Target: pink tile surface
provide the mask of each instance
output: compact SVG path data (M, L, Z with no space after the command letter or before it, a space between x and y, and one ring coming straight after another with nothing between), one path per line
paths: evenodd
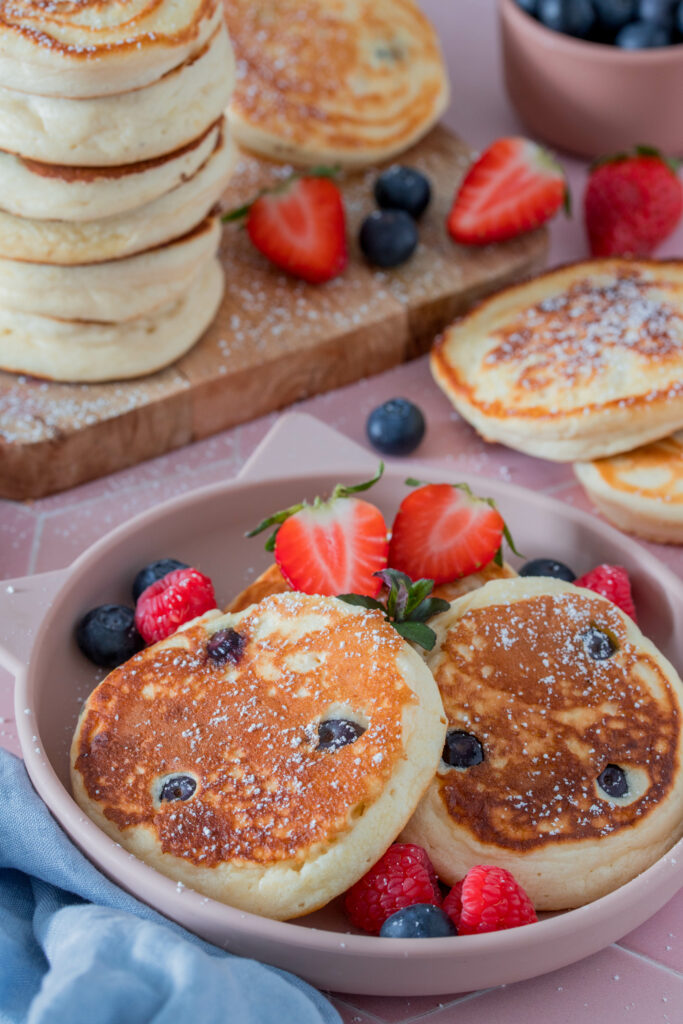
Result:
M334 1000L345 1024L408 1024L419 1020L435 1024L527 1024L538 1019L551 1024L622 1024L673 1024L683 1019L683 899L682 893L652 919L605 952L551 975L486 993L427 998L398 999L343 995ZM0 501L0 579L66 566L91 543L128 518L179 493L235 474L277 419L275 414L74 490L25 505ZM460 419L431 381L426 358L371 379L303 403L298 406L360 443L365 444L364 425L369 410L387 398L402 394L421 405L429 430L418 455L424 460L424 477L435 479L441 471L488 476L546 492L593 512L569 467L533 459L484 442ZM422 5L439 29L453 83L453 100L445 121L480 148L499 135L519 132L520 127L505 96L497 53L495 0L422 0ZM587 167L578 161L563 157L579 215L572 220L558 219L551 227L551 265L587 256L587 248L579 212ZM0 669L0 745L17 751L10 676ZM647 546L683 576L683 549ZM683 225L660 251L663 256L678 254L683 247Z

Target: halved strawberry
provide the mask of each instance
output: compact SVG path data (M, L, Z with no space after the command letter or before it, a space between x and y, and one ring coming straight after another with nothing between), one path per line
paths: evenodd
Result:
M419 487L403 499L393 524L389 555L389 565L413 578L426 577L438 584L448 582L470 574L485 566L499 554L504 536L511 541L503 518L490 500L476 497L465 485L428 484Z
M272 262L286 271L311 283L322 283L338 275L346 266L348 257L347 252L345 216L341 193L329 176L294 176L273 190L265 192L249 205L225 216L223 220L235 220L246 215L246 225L249 236L256 248Z
M501 138L490 146L469 169L455 197L447 222L448 231L455 241L465 244L483 244L505 240L538 227L552 217L563 203L568 210L568 193L564 173L561 167L542 147L524 137Z
M337 485L328 501L318 498L311 504L303 502L267 518L246 536L252 536L275 524L276 530L265 547L273 551L282 574L293 589L304 593L334 596L351 592L375 598L381 588L383 579L373 574L387 567L388 544L386 524L381 512L373 504L351 496L365 490L379 479L383 470L382 464L379 474L370 481L351 487Z

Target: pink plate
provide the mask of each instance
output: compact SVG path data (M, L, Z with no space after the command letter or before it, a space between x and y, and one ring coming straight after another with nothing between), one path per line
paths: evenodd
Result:
M291 414L281 419L234 482L215 484L146 512L99 541L66 570L8 582L0 595L0 660L16 674L16 717L25 763L36 788L61 824L87 856L112 879L157 910L219 946L291 970L326 990L381 995L438 995L511 983L562 967L595 952L632 930L657 911L683 884L683 842L634 880L584 908L551 917L524 929L478 936L425 940L387 940L351 933L336 903L305 919L285 924L244 913L176 885L117 846L82 814L69 793L68 749L81 702L102 676L80 655L73 638L73 624L92 606L110 601L130 602L130 584L138 568L158 557L175 556L211 575L220 601L225 604L270 561L260 540L244 540L244 533L266 513L327 490L338 480L353 482L367 477L376 469L378 458L305 415ZM626 565L631 575L643 629L679 668L683 663L683 584L666 567L630 539L584 513L534 493L495 481L469 479L475 490L496 498L525 557L551 555L569 563L581 574L601 560ZM390 520L405 492L404 477L424 473L424 467L405 461L391 464L372 496Z

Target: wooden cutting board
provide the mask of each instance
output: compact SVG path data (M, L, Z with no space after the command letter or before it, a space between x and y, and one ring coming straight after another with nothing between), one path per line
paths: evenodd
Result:
M476 248L458 247L446 234L444 223L454 191L469 161L469 148L446 128L438 127L401 159L426 171L433 183L434 201L420 223L420 246L410 261L393 271L375 271L365 264L356 242L360 221L373 207L372 192L375 170L347 177L343 184L351 244L350 265L341 277L323 286L311 286L283 275L253 249L242 227L226 224L221 254L226 276L226 292L216 322L192 351L171 367L136 381L91 385L68 385L0 373L0 496L14 499L37 498L115 471L311 396L380 372L426 351L437 332L480 298L506 284L539 271L545 260L548 241L542 230L501 245ZM244 156L224 198L226 209L240 204L287 172L281 166Z

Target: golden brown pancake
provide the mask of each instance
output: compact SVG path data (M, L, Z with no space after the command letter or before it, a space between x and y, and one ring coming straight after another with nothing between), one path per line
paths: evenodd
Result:
M442 880L454 884L476 863L496 864L512 872L540 911L576 907L610 892L652 864L683 835L683 736L681 728L683 685L674 668L619 608L594 593L557 580L519 578L493 582L453 603L450 610L430 621L437 634L437 645L426 658L439 686L449 724L444 759L403 837L426 847ZM464 747L463 759L454 766L448 742Z
M356 881L387 848L408 819L435 770L443 743L445 724L438 691L423 661L376 612L353 608L335 599L290 594L273 596L237 615L207 614L114 671L93 691L83 710L72 746L73 793L87 814L117 842L166 875L224 902L274 918L295 917L323 905ZM346 742L325 745L325 722L345 720Z
M225 0L226 19L238 62L238 80L228 115L239 145L272 159L306 165L328 161L345 166L362 166L390 158L408 148L434 124L448 104L448 80L437 36L414 0Z
M577 476L592 500L607 519L623 530L656 542L683 544L683 430L671 436L621 455L588 463L577 463L574 467Z
M503 290L448 329L435 345L431 357L432 374L456 408L487 440L501 442L526 453L558 461L587 460L625 451L683 428L683 262L634 261L607 259L573 264Z

